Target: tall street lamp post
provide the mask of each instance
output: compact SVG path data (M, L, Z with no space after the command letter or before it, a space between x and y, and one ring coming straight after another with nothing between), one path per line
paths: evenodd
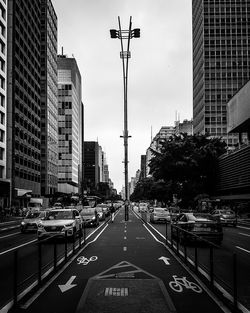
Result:
M127 96L128 74L128 62L131 55L129 50L130 46L130 38L140 38L140 29L136 28L132 30L132 17L130 17L129 28L128 30L122 30L121 27L120 17L118 17L119 30L111 29L110 32L111 38L116 38L120 39L121 44L121 48L120 57L122 59L123 75L124 99L124 127L123 136L119 136L124 139L124 166L125 172L124 170L125 178L125 221L129 220L128 209L129 198L128 189L128 140L131 136L128 135L128 129L127 106ZM124 45L123 40L127 40L127 48L128 49L124 50Z

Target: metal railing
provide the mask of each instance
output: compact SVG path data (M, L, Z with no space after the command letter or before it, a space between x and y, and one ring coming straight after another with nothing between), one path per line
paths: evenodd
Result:
M16 306L19 301L25 295L36 288L41 287L45 280L49 279L53 275L75 255L86 243L86 229L83 223L82 231L80 231L77 240L70 240L66 233L64 238L59 238L62 240L57 240L52 236L42 240L37 240L37 246L34 246L28 249L22 247L17 248L5 254L5 262L9 264L9 270L11 273L8 277L12 282L12 291L0 302L0 308L8 307L8 309L14 306ZM32 249L32 262L27 265L27 254L30 253L29 249Z

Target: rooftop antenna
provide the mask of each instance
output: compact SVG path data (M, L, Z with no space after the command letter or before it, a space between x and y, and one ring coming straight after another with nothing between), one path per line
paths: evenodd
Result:
M62 56L63 54L63 45L62 47Z

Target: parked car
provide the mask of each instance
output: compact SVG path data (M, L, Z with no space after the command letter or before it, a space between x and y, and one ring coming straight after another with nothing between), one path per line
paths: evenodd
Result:
M38 225L38 224L41 220L45 218L46 214L50 211L46 210L42 210L37 209L33 210L29 210L26 215L24 219L21 222L20 227L21 233L23 233L31 231L37 231Z
M150 214L150 221L151 223L164 222L170 221L170 214L168 210L164 208L158 207L153 207Z
M201 213L197 213L191 212L193 213L181 213L173 223L172 234L173 238L182 241L199 241L199 238L205 239L214 243L221 244L223 237L223 231L222 226L218 218L211 215L212 214ZM180 228L189 232L190 233L183 232L175 227L173 226L177 226Z
M106 214L105 216L105 212L103 208L104 207L98 206L95 207L95 208L98 214L99 218L100 222L101 221L105 220Z
M89 208L81 210L80 214L84 225L85 227L92 226L98 226L99 224L99 216L95 208Z
M231 225L235 227L237 223L237 217L235 213L230 209L217 209L219 210L214 210L212 213L213 216L218 216L222 225Z
M49 236L58 237L65 237L66 235L74 241L77 235L82 235L82 219L79 213L76 209L57 209L55 210L51 210L44 219L39 222L38 227L38 238L39 240Z

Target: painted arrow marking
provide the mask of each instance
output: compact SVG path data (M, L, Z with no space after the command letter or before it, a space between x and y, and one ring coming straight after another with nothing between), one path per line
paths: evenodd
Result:
M166 257L162 256L163 257L158 258L158 260L162 260L165 264L166 265L170 265L169 261L170 259Z
M68 290L78 285L74 284L72 284L73 280L77 277L75 276L71 276L71 277L67 282L66 284L62 285L58 285L58 286L60 289L62 293L63 293Z

